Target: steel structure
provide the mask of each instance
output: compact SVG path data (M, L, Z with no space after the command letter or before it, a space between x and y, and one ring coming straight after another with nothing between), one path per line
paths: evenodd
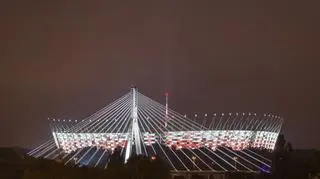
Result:
M206 114L201 122L191 119L168 108L168 94L166 94L166 104L165 106L138 92L137 88L132 88L130 92L88 117L81 120L71 120L49 119L52 132L53 139L30 151L28 154L37 158L42 157L50 159L62 159L67 164L72 162L78 164L96 167L107 167L109 158L116 147L121 148L121 155L126 163L130 156L134 155L159 156L169 163L173 171L212 171L223 172L232 170L253 172L270 169L271 161L254 150L255 148L273 150L284 119L270 114L258 116L254 113L246 113L213 114L211 117ZM194 118L200 118L196 114Z

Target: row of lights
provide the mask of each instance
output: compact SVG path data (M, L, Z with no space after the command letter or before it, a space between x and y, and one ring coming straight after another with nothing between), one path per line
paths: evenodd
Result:
M265 114L264 115L265 118L266 116L275 118L280 119L281 117L279 116L268 114L269 115ZM257 116L257 114L255 113L248 113L249 116ZM237 113L239 112L235 113L236 116L241 115L241 113ZM221 116L225 116L225 113L221 113ZM194 117L198 117L198 114L194 114ZM242 113L242 116L245 116L246 114L247 113ZM208 117L208 114L204 114L205 117ZM213 116L217 116L216 112L215 114L214 112ZM229 116L232 116L232 113L229 113ZM187 116L185 113L184 117L186 118Z
M56 122L54 121L61 122L78 122L78 120L69 120L71 119L68 120L64 119L63 120L61 119L62 120L58 119L51 118L53 119L48 118L49 121L53 121ZM86 120L81 120L81 122L84 122ZM89 122L90 122L94 121L90 119ZM98 119L97 121L99 122L101 120ZM118 120L116 119L115 119L116 121ZM106 121L108 121L107 119Z
M70 120L62 119L64 120L60 119L62 120L58 119L49 119L47 120L52 121L56 122L54 121L61 122L77 122L81 120L73 120L68 119ZM86 120L82 120L80 121L84 122ZM93 120L89 120L90 122ZM99 120L98 119L98 121L99 121Z
M269 116L267 117L272 117L277 119L281 119L281 117L279 116L277 116L269 114L267 115L268 114L264 114L264 117ZM72 122L72 120L63 120L57 119L58 122ZM252 116L257 116L257 114L255 113L248 113L249 116L254 115ZM236 116L241 115L241 113L237 113L239 112L235 113ZM198 117L198 114L194 114L194 117ZM245 116L246 114L247 113L242 113L242 116ZM223 113L221 113L221 116L225 116L225 114ZM208 114L204 114L205 117L208 117ZM215 114L214 112L213 116L217 116L216 112ZM229 113L229 116L232 116L232 113ZM186 118L187 116L185 113L184 117ZM56 121L56 119L52 119L52 121ZM79 120L74 120L74 122L76 122ZM91 118L89 121L90 122L92 122ZM172 118L175 118L175 116L172 116ZM100 120L98 119L97 121L99 122ZM149 116L146 118L149 119ZM50 120L50 118L47 119ZM118 120L116 119L115 119L116 121ZM81 121L84 122L84 120Z

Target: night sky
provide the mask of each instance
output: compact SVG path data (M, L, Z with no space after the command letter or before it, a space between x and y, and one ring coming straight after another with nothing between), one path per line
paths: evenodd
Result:
M163 103L165 90L170 93L170 107L180 113L197 114L220 112L256 112L260 114L270 112L285 117L284 131L286 139L291 142L295 148L320 148L319 129L320 83L320 5L319 1L268 1L229 1L219 2L211 0L189 1L164 0L156 1L117 1L79 0L75 1L47 0L14 1L5 0L0 3L0 95L0 146L10 146L35 147L51 137L47 123L47 117L52 117L77 119L85 117L129 91L131 85L135 84L141 92Z

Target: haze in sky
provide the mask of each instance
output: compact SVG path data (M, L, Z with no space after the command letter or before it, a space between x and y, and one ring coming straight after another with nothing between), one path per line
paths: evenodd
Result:
M79 119L89 115L129 91L132 84L136 85L142 93L164 104L164 92L170 92L170 107L180 113L199 114L221 112L256 112L260 114L269 112L285 117L284 133L287 140L291 142L295 148L320 148L319 129L320 50L320 20L319 1L237 1L219 2L210 0L194 1L183 0L143 1L90 1L80 0L76 2L31 0L31 1L11 1L1 2L0 9L0 52L0 123L0 146L16 145L30 148L38 145L51 137L46 117Z

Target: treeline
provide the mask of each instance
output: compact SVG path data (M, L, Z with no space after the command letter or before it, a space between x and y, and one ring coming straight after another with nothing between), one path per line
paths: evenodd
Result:
M64 165L63 161L60 162L49 160L44 159L26 158L25 170L22 178L25 179L107 179L105 178L113 179L111 178L120 179L160 179L169 178L170 169L164 161L159 157L152 158L144 156L135 156L130 158L125 165L119 155L118 156L116 151L111 157L107 169L101 168L97 168L83 167L72 164L68 165Z
M285 140L284 135L280 135L277 141L276 149L272 155L273 168L272 173L272 179L288 179L295 178L299 179L316 178L320 175L320 152L315 150L295 150L291 144Z

